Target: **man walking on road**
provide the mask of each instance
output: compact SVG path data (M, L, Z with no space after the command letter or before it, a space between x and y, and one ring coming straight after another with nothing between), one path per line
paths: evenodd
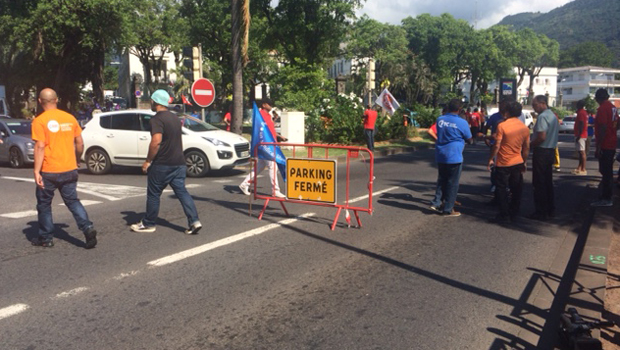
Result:
M54 226L51 207L55 190L58 189L67 208L71 211L78 226L85 236L85 248L90 249L95 247L97 243L96 237L97 233L84 208L77 196L78 163L83 151L83 140L81 134L82 130L73 116L57 108L58 98L54 90L47 88L40 92L38 100L44 111L41 115L34 119L32 123L32 139L36 142L34 152L34 176L37 187L36 192L39 230L37 239L32 241L32 245L44 247L54 247L53 238Z
M575 147L579 157L579 163L577 168L571 172L572 174L579 175L587 175L586 167L586 146L588 134L587 128L588 120L588 115L585 109L585 100L579 100L577 103L577 115L574 127L575 143Z
M151 128L151 140L148 150L147 158L142 167L143 172L148 174L146 212L141 222L131 225L131 230L137 232L154 232L156 228L156 222L159 212L161 194L166 187L170 185L181 204L188 221L188 227L185 231L186 234L197 234L202 227L194 202L185 186L186 173L187 169L182 144L182 127L179 118L173 113L168 111L169 95L166 91L161 89L154 92L151 97L151 109L157 113L149 121Z
M272 188L272 196L279 198L287 198L280 190L278 179L276 162L272 160L266 160L259 157L256 167L256 175L260 174L267 166ZM287 140L276 132L274 123L269 112L273 109L273 102L269 99L263 99L261 102L261 106L260 113L268 128L268 129L263 132L270 132L275 140L279 142ZM254 179L254 172L250 170L250 172L239 186L242 193L249 196L251 193L249 190L250 184Z
M600 199L590 204L593 206L613 206L613 167L615 151L617 143L618 114L618 110L609 100L609 95L606 89L602 88L596 91L595 95L595 99L599 106L595 120L596 150L595 156L599 161L599 171L602 177L599 187L601 191Z
M529 147L533 150L533 181L535 212L528 217L535 220L545 220L555 215L553 172L553 165L555 161L555 151L558 141L559 123L554 113L548 107L547 97L543 95L539 95L534 97L532 104L533 108L538 115L537 119L533 132L533 139Z
M488 170L491 171L491 167L495 164L496 174L496 187L495 194L500 207L500 213L496 216L495 221L500 222L509 222L514 220L519 212L520 207L523 183L523 174L526 170L526 163L529 150L530 134L529 129L518 119L522 112L522 107L520 103L514 102L510 102L504 109L504 115L505 121L498 124L495 136L495 141L488 162ZM508 196L507 188L510 188L510 203Z
M460 176L462 168L463 157L462 155L465 141L472 143L472 135L467 122L458 115L462 105L460 99L452 99L448 105L448 113L438 118L437 125L436 160L438 168L438 177L435 196L431 204L430 209L441 213L445 216L456 217L462 215L453 209L458 191ZM442 198L445 198L445 200L442 207Z

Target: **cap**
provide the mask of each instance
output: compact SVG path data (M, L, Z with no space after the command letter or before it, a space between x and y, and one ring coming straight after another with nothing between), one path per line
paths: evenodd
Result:
M157 104L167 107L169 106L169 101L170 97L168 93L164 90L163 89L159 89L154 92L151 96L151 100L152 100Z

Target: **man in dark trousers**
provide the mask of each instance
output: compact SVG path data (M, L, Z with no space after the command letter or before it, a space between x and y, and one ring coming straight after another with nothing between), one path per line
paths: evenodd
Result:
M553 165L555 161L555 151L558 142L559 122L554 113L548 108L547 97L543 95L539 95L534 97L532 104L533 108L538 115L537 119L533 132L533 138L529 148L533 150L533 159L532 163L533 173L533 181L535 212L529 216L530 219L539 220L545 220L555 215L554 191L553 176Z
M366 109L363 116L364 134L366 139L367 147L370 151L374 151L374 144L375 124L377 117L377 111L373 109L369 104Z
M156 228L156 222L159 212L161 194L166 187L170 185L181 204L188 221L188 227L185 231L186 234L197 234L202 227L198 217L198 213L193 200L185 187L186 171L187 171L182 142L182 127L178 116L168 110L169 93L161 89L154 92L151 97L151 109L157 113L150 119L151 133L151 141L149 146L147 158L142 167L143 172L148 174L146 213L141 222L131 225L131 230L137 232L154 232Z
M599 187L601 190L600 199L590 204L593 206L603 206L601 207L613 206L613 167L615 151L617 143L618 114L618 110L609 100L609 94L606 89L602 88L596 91L595 96L595 100L599 105L595 120L596 150L595 155L599 162L599 171L602 177Z
M503 111L504 121L498 124L496 133L494 134L495 142L492 147L488 162L488 171L494 164L496 171L496 188L495 193L500 209L499 214L495 217L495 221L500 222L510 222L514 220L519 212L520 208L521 198L523 183L523 174L526 169L526 163L529 150L530 134L529 129L518 119L522 112L522 104L512 101L504 105ZM508 187L510 190L510 201L507 191Z

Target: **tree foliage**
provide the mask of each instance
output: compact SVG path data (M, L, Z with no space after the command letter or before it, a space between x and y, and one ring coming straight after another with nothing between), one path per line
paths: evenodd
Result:
M566 68L583 66L587 66L610 67L614 62L615 57L612 51L604 44L600 42L590 41L583 42L572 47L560 51L559 68Z

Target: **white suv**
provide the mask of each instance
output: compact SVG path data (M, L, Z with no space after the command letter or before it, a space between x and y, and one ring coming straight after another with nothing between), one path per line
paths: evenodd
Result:
M149 110L124 110L95 114L91 120L86 124L82 134L84 141L84 160L89 171L94 174L107 174L111 169L112 165L133 166L140 167L146 159L151 138L149 121L156 113ZM187 177L198 177L206 175L210 170L228 169L241 165L249 163L250 155L250 144L246 139L236 134L222 130L200 120L185 114L179 114L179 120L183 126L182 130L183 134L182 138L187 167Z

